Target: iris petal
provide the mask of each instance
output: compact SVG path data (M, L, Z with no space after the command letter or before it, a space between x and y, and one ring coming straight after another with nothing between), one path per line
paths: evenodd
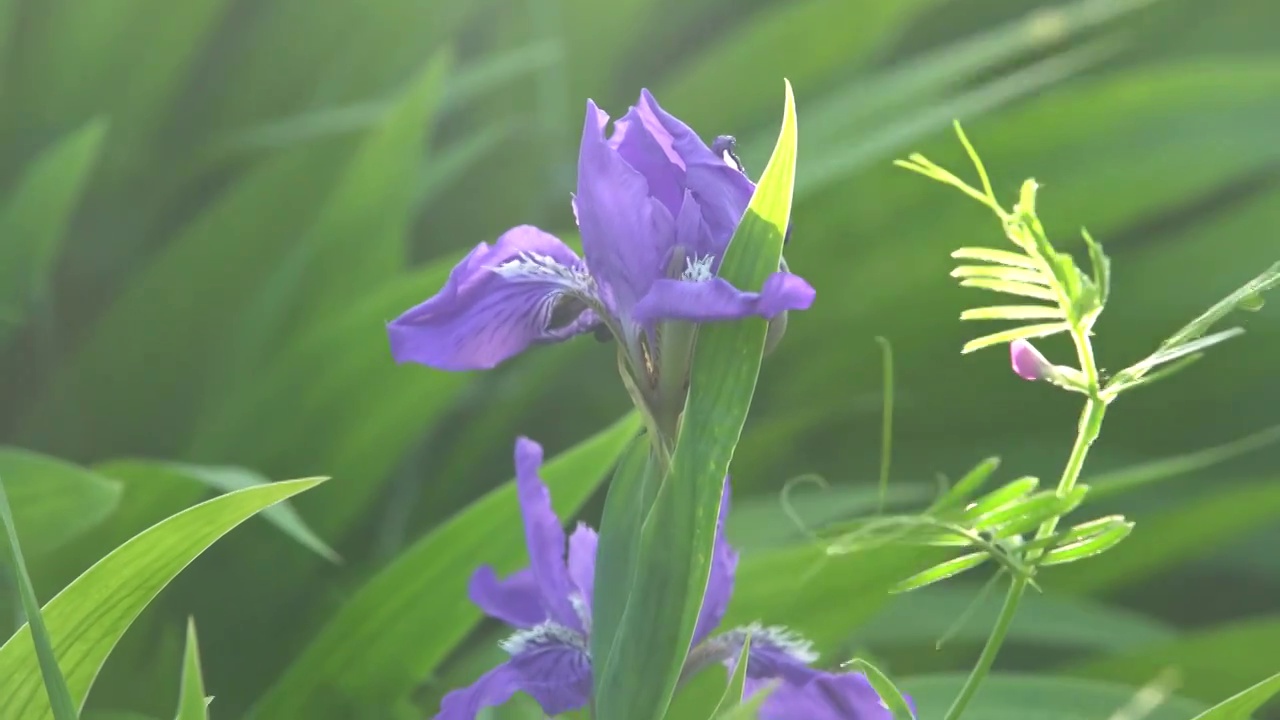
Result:
M500 705L506 702L517 692L522 689L522 682L518 671L507 662L494 668L484 675L471 686L452 691L445 695L441 703L440 712L436 715L435 720L473 720L483 708Z
M524 521L531 571L541 594L543 606L548 617L558 624L581 631L582 625L570 599L572 589L566 565L566 538L561 522L554 512L548 490L538 474L543 458L543 450L539 444L521 436L517 440L515 452L516 479L519 502Z
M580 593L589 610L593 601L594 579L598 538L596 531L584 524L580 524L569 538L568 563L570 579Z
M629 317L634 304L663 273L662 263L674 242L674 222L672 214L662 202L650 195L649 184L645 177L628 163L604 138L603 129L609 117L589 100L580 148L577 191L574 197L574 207L581 234L584 253L593 276L610 291L609 303L613 311L623 318Z
M879 696L864 676L856 673L821 673L803 685L783 683L773 690L764 702L759 714L760 720L892 720L892 714L881 701Z
M703 216L718 247L717 255L722 253L743 215L754 191L754 184L734 166L727 164L723 158L711 150L690 127L664 110L648 90L643 90L638 104L654 117L670 139L670 147L678 154L685 169L685 187L693 193L702 209Z
M503 579L498 578L491 566L480 566L473 575L468 587L468 596L474 604L488 615L517 628L530 628L547 620L547 615L542 603L539 588L531 569L525 568Z
M445 370L489 369L536 343L559 341L589 329L594 317L583 300L591 291L590 281L577 269L580 260L562 241L532 226L519 226L503 234L494 245L479 244L454 268L444 288L432 298L408 310L387 326L393 356L398 362L414 362Z
M727 609L733 590L738 554L728 543L724 530L724 523L729 511L730 493L729 480L726 476L723 489L709 579L697 622L693 639L693 645L697 645L720 624Z
M771 318L785 311L807 309L812 303L815 293L812 287L800 277L789 273L777 272L768 277L759 293L740 291L722 278L717 277L698 282L685 280L664 279L654 283L649 293L636 306L634 316L639 323L651 323L661 320L684 320L698 323L733 320L754 316Z

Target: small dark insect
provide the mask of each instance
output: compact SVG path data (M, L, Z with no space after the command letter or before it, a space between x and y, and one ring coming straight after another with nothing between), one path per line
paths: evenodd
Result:
M720 135L712 142L711 151L721 157L725 163L735 168L740 172L747 176L745 167L741 160L736 153L736 139L729 135ZM789 224L784 237L784 245L788 244L791 236L791 228Z

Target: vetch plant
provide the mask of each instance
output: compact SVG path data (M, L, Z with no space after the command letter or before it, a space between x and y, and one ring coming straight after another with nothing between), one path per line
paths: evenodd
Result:
M1121 517L1100 518L1057 533L1058 519L1082 502L1086 488L1077 482L1090 448L1098 437L1106 410L1121 393L1168 376L1199 358L1205 349L1243 333L1238 327L1206 335L1213 325L1236 309L1260 309L1262 293L1280 283L1279 262L1169 337L1149 356L1107 378L1099 370L1092 343L1093 327L1109 299L1111 267L1101 245L1083 230L1091 271L1084 273L1069 254L1056 250L1036 212L1037 183L1029 178L1022 184L1017 203L1008 211L998 201L983 163L957 123L955 129L980 178L980 190L917 153L896 164L960 190L994 211L1013 250L969 246L952 252L953 258L968 262L952 270L962 285L1013 296L1019 304L980 307L962 312L961 320L1040 321L985 335L966 343L961 352L1009 343L1013 371L1025 380L1046 381L1086 397L1068 460L1052 496L1030 496L1035 479L1016 481L963 509L970 526L947 527L951 535L969 539L982 550L942 564L906 582L906 587L918 587L977 566L989 556L1002 558L1013 579L990 637L964 685L945 716L949 720L960 717L991 668L1022 597L1038 566L1076 561L1108 550L1127 536L1133 524ZM1068 333L1074 345L1078 367L1053 364L1031 344L1030 339ZM979 467L938 502L967 501L967 494L991 473ZM980 519L994 517L1014 525L983 527ZM1022 538L1028 524L1035 526L1030 538Z

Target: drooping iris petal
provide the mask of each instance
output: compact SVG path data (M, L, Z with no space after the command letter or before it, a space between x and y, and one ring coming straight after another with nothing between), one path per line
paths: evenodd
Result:
M822 673L804 685L786 683L779 684L765 700L759 714L760 720L892 720L892 714L881 701L879 696L864 676L856 673ZM760 685L767 683L757 680Z
M574 198L575 213L579 224L584 252L592 274L610 293L609 302L613 311L621 317L628 318L634 304L663 273L662 263L674 240L674 221L671 213L662 202L650 195L648 181L605 141L603 129L608 120L607 115L588 100L579 158L577 191Z
M654 283L649 292L636 306L634 315L638 322L650 323L662 320L683 320L701 323L706 322L734 320L755 315L768 319L784 311L808 309L814 299L815 291L804 279L790 273L778 272L768 276L759 293L740 291L723 278L715 277L699 281L665 279Z
M662 109L648 90L643 90L639 104L655 117L670 140L670 145L680 158L685 169L685 187L694 194L702 208L703 215L722 253L754 193L754 184L734 166L727 163L724 158L713 152L691 128Z
M561 522L554 512L548 490L538 474L543 458L543 451L540 444L521 436L517 440L515 452L516 480L519 502L524 521L531 572L540 591L542 604L548 618L561 625L581 631L582 625L570 599L572 588L566 566L566 538Z
M543 606L538 585L531 569L526 568L516 572L504 579L499 579L491 566L486 565L479 568L474 572L468 586L468 598L489 616L518 628L530 628L547 620L547 614Z
M730 495L730 482L726 476L723 489L709 579L693 637L693 645L699 644L719 625L723 618L733 592L734 580L739 555L729 544L725 535L724 523L729 511Z
M568 629L547 625L524 634L518 640L514 638L503 644L512 655L508 665L517 671L521 684L520 689L535 699L547 715L552 716L586 706L589 702L592 685L592 674L590 657L586 648L586 639Z
M549 716L584 707L589 701L592 675L585 639L571 629L552 623L547 623L518 633L501 644L512 655L509 660L490 671L469 687L450 692L443 698L437 720L473 720L481 709L506 703L516 692L523 692L535 699Z
M504 663L491 670L469 687L457 689L446 694L442 700L440 712L435 716L435 720L473 720L483 708L500 705L506 702L521 689L521 679L518 671L508 663Z
M560 341L588 329L594 319L579 298L592 293L591 280L586 276L576 255L560 240L532 226L519 226L504 233L493 246L481 243L455 267L443 289L433 297L405 312L387 326L392 354L397 362L414 362L445 370L489 369L536 343Z
M588 611L593 601L594 583L598 537L596 531L584 524L580 524L569 538L568 565L570 579L580 593Z

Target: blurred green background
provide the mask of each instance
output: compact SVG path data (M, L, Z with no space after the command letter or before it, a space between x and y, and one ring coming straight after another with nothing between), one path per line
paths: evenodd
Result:
M241 718L357 590L408 547L510 475L513 436L528 433L555 455L621 416L628 406L609 347L587 338L529 353L488 374L448 374L390 362L383 324L438 289L458 254L520 222L571 235L577 136L588 96L619 117L644 86L706 138L732 133L753 176L763 167L777 130L784 76L796 87L801 150L788 264L819 291L813 310L792 316L784 345L768 359L733 471L736 498L731 537L746 553L733 617L793 625L811 636L832 662L864 651L901 679L968 668L995 612L989 603L941 649L933 649L975 595L967 579L889 601L884 586L904 573L893 554L820 561L778 503L786 479L817 472L834 488L797 490L798 511L811 523L871 509L880 447L881 367L876 335L892 340L896 362L894 499L925 501L939 472L954 478L989 454L1004 458L1001 475L1056 478L1074 433L1076 399L1012 377L1002 350L960 356L960 345L983 329L957 322L959 311L990 300L949 280L952 248L1002 242L997 224L980 205L890 165L915 149L969 177L949 122L961 119L1008 202L1024 177L1035 176L1051 239L1074 250L1083 224L1113 255L1114 292L1095 341L1103 368L1120 368L1280 256L1280 5L1264 0L1087 0L1064 4L1003 0L0 0L0 440L0 464L42 600L117 545L163 517L237 484L325 474L333 480L292 503L302 518L252 521L198 559L135 624L93 688L91 710L172 714L186 616L196 618L214 718ZM1278 424L1280 314L1271 309L1243 318L1249 332L1176 378L1117 403L1084 475L1117 486L1087 511L1122 511L1139 521L1133 536L1113 554L1043 574L1044 595L1028 599L999 669L1143 685L1168 665L1181 668L1181 696L1214 702L1280 669L1280 454L1262 438L1224 463L1143 464L1223 444ZM473 677L492 658L497 626L483 625L462 642L405 665L395 682L320 683L306 718L430 717L444 688ZM1025 717L1057 691L1067 707L1091 708L1077 686L1006 675L993 682L973 717ZM1080 717L1106 717L1131 691L1089 684L1104 699ZM954 677L922 678L917 696L945 698ZM356 666L377 648L353 642L338 649ZM1069 358L1066 341L1042 346L1053 360ZM518 703L499 717L538 717ZM594 522L602 492L582 512ZM420 607L440 601L428 583ZM320 558L327 542L342 562ZM16 609L0 617L7 637Z

